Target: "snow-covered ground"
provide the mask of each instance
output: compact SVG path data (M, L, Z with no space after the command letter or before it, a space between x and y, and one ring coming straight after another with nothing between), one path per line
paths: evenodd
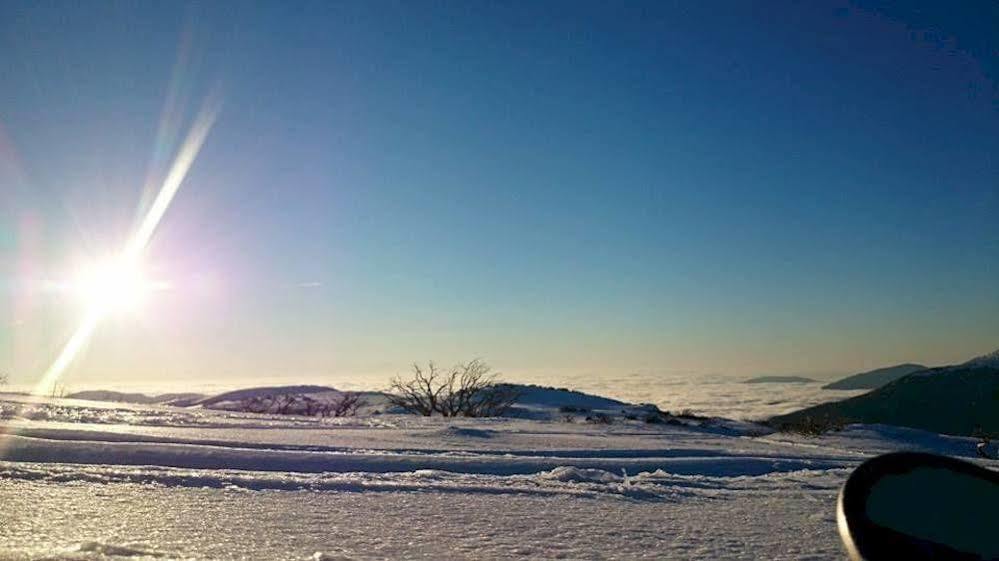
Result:
M528 418L448 419L385 414L335 419L259 415L204 409L52 399L34 401L21 396L0 395L0 490L0 559L370 559L374 558L753 559L842 559L834 513L836 492L852 467L873 453L901 449L933 450L973 458L975 441L890 427L856 426L818 439L772 433L750 424L715 421L652 425L617 415L611 425L586 423L580 413L569 423L555 410ZM542 412L549 396L530 406Z

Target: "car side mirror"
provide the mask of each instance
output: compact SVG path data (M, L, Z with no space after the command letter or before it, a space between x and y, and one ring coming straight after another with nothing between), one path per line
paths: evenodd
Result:
M901 452L888 454L871 459L858 466L844 485L839 496L837 514L839 531L849 555L854 561L911 560L999 560L999 473L971 463L947 457L923 453Z

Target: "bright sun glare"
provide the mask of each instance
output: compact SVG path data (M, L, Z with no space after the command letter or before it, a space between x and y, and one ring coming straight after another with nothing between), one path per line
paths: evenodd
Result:
M141 261L152 236L182 183L213 125L219 109L219 98L210 94L195 118L153 200L134 233L127 241L119 258L84 269L71 282L71 291L78 295L86 310L78 327L40 379L32 393L40 394L53 388L84 346L102 319L112 312L137 311L150 292L167 289L168 285L148 280L142 270Z
M119 312L135 312L140 309L147 296L156 286L147 279L138 263L130 260L118 259L96 264L80 271L73 284L76 293L86 307L101 315Z

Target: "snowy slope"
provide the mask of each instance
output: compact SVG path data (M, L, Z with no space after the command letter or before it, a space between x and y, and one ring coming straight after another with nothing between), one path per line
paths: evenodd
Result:
M625 417L630 406L612 400L539 388L523 404L551 414L544 418L448 419L386 414L334 419L240 413L219 410L0 395L0 516L0 559L339 559L408 558L505 559L509 558L838 559L842 556L834 523L835 494L850 469L872 453L913 447L972 457L975 441L889 427L858 426L818 439L760 432L760 427L714 419L652 424ZM611 425L562 421L556 408L583 405L616 413Z

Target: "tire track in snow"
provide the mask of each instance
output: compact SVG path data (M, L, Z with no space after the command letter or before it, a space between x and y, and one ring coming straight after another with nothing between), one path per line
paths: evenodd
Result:
M55 440L3 434L0 439L5 461L24 462L158 466L199 469L225 469L314 473L333 472L337 473L356 472L385 473L436 470L457 473L499 475L520 475L537 473L567 466L602 470L612 473L632 473L661 471L681 475L701 475L727 477L753 476L802 470L824 470L850 467L859 461L820 457L775 457L725 454L706 455L702 449L693 455L650 455L638 457L616 457L612 454L596 455L599 451L587 451L589 455L575 457L546 455L528 456L450 452L445 454L385 452L361 452L261 449L184 443L95 441L91 440Z

